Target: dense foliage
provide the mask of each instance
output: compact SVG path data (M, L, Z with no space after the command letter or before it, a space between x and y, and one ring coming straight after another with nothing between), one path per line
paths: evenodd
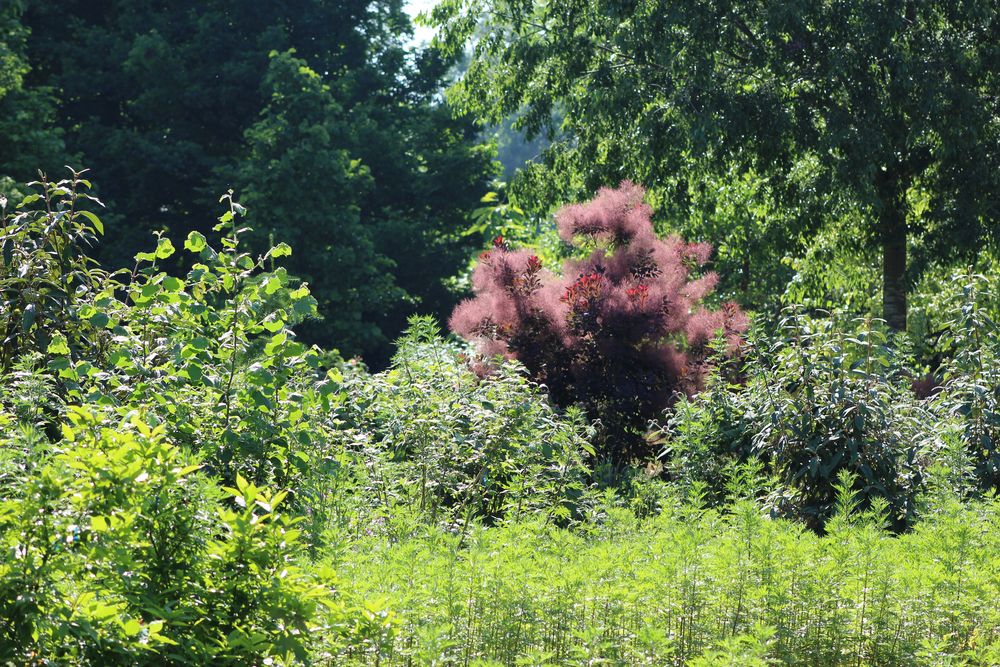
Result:
M742 667L772 665L992 665L1000 658L1000 618L997 611L997 501L979 505L943 504L933 520L896 539L884 533L879 515L840 517L822 539L790 522L769 520L758 504L743 500L722 513L673 497L657 517L641 521L622 508L604 508L600 519L573 533L532 522L474 532L460 551L451 535L436 533L402 543L366 545L342 563L342 570L366 596L381 596L405 618L392 641L359 652L353 664L596 665L729 665Z
M508 355L524 363L536 381L544 384L557 405L581 405L601 424L605 443L601 456L620 463L646 454L641 436L646 424L671 404L677 392L692 391L700 386L710 341L721 335L730 352L737 349L748 321L735 303L728 303L715 312L701 304L717 283L717 276L710 272L695 278L691 273L707 262L711 248L705 244L687 244L678 238L658 239L651 226L651 208L642 201L644 189L626 181L617 189L602 189L592 202L563 208L557 216L560 234L566 242L588 243L594 248L584 260L567 260L559 276L544 269L538 256L529 250L513 251L502 237L495 238L494 248L482 254L472 280L477 297L458 305L450 321L453 331L479 343L479 353L488 359L494 355Z
M657 461L649 448L638 466L607 467L609 433L577 407L557 410L527 364L493 358L485 374L475 349L442 338L430 318L414 318L389 368L378 374L297 340L293 328L315 313L316 301L281 265L293 250L282 242L259 254L246 252L245 208L229 194L212 234L190 233L182 245L191 269L173 275L174 244L164 234L126 270L106 271L89 256L104 227L89 181L76 172L64 181L31 183L28 196L5 203L0 248L3 342L0 382L0 661L12 664L587 664L858 664L991 664L997 657L996 531L998 351L996 279L969 272L953 275L934 294L937 364L927 369L904 337L889 338L880 323L790 312L778 331L750 330L738 356L718 356L712 369L698 367L702 391L682 396L647 442L666 445ZM655 237L634 185L565 211L558 223L568 238L591 232L590 256L569 261L553 303L586 321L560 296L594 273L608 280L602 317L632 314L640 283L684 305L684 325L670 341L686 354L701 354L725 316L701 306L712 277L691 278L703 249ZM644 247L662 273L639 282L614 281ZM485 258L508 266L523 254L498 245Z
M336 414L354 450L366 461L366 494L381 512L413 512L434 522L450 522L465 526L472 516L490 521L545 515L561 521L569 518L587 483L586 459L593 453L587 437L592 434L582 414L573 410L562 417L516 364L504 364L484 381L469 369L468 352L442 341L433 323L416 319L402 341L390 369L373 377L358 375L342 383L346 394Z
M768 500L774 513L795 515L814 527L822 527L836 509L836 483L843 472L851 473L858 501L867 509L876 501L885 502L886 519L895 527L906 525L916 514L915 499L923 487L929 453L944 434L936 433L931 408L914 394L905 359L900 358L882 330L868 321L855 331L834 330L832 319L813 319L792 313L782 322L781 337L769 338L755 331L742 362L744 376L739 386L729 386L723 378L715 377L709 390L678 408L668 423L666 464L673 474L690 485L701 481L718 498L724 490L728 464L759 460L780 484Z
M33 451L31 478L11 489L0 505L0 544L8 557L0 565L0 657L6 664L163 664L246 664L265 654L303 660L316 632L333 618L331 582L303 571L292 562L299 538L293 517L278 510L287 493L260 489L237 476L237 487L223 490L201 472L197 460L166 440L166 426L150 427L138 412L121 425L86 409L70 408L58 447ZM22 444L17 439L3 443L5 448Z
M995 355L1000 332L994 319L996 281L973 273L955 273L938 297L953 313L939 334L947 350L940 365L923 375L912 348L903 337L892 338L884 326L870 320L845 322L833 316L811 317L792 311L782 320L780 335L768 335L758 328L751 333L735 384L716 375L702 394L679 405L663 431L667 473L685 484L700 485L718 500L724 496L726 472L732 464L758 460L777 481L767 502L773 513L797 516L820 528L835 510L836 484L841 473L850 472L859 501L865 508L884 501L887 521L897 529L910 524L919 512L919 498L937 467L948 467L955 492L990 493L998 489L998 411Z
M0 566L0 660L16 664L55 660L73 664L234 664L336 660L340 651L382 636L392 620L339 594L332 573L304 557L359 535L406 535L423 523L463 526L527 514L567 521L586 485L587 425L579 413L561 417L514 366L483 382L463 362L460 349L440 341L426 322L417 322L391 370L374 377L330 354L297 342L290 326L315 313L315 300L275 264L292 251L283 243L256 257L242 248L244 207L226 195L218 245L191 231L183 249L196 258L186 276L174 276L160 268L176 252L172 241L161 235L153 251L137 253L133 269L106 273L87 254L103 227L88 181L75 173L68 180L30 184L36 191L6 212L0 237L0 292L4 299L3 381L0 387L0 543L7 558Z
M27 55L27 43L30 32L20 20L27 2L20 0L9 0L0 7L0 185L5 189L15 184L11 179L28 179L38 167L53 168L65 161L65 149L58 129L54 124L56 109L54 91L48 86L32 84L30 77L32 67Z
M988 0L831 0L776 2L440 0L427 20L440 28L435 48L415 47L405 0L9 1L0 2L0 665L426 665L476 667L543 665L907 665L983 667L1000 664L1000 257L993 251L1000 187L1000 11ZM495 146L501 147L510 184L496 181ZM520 171L518 149L545 155ZM87 159L96 174L69 168Z
M908 264L908 237L919 237L921 260L977 251L983 241L996 242L1000 155L1000 46L1000 9L990 0L964 2L903 0L704 2L653 0L625 3L603 1L563 3L497 0L444 0L431 13L443 47L453 53L472 43L472 63L451 93L457 104L494 123L517 111L525 127L540 131L559 109L567 139L555 144L541 179L590 188L627 178L656 185L678 225L704 229L707 215L721 236L737 284L770 277L786 254L796 257L823 223L852 219L854 232L882 249L883 315L893 329L904 329L911 276ZM534 188L538 174L524 185Z
M319 312L328 323L304 326L303 337L383 365L391 354L390 343L415 308L443 317L456 302L445 283L463 264L471 248L460 233L493 172L492 149L478 141L471 121L456 119L438 94L450 63L435 52L410 50L405 44L412 30L400 0L366 0L347 3L239 0L157 3L72 1L59 3L21 0L3 5L0 23L0 77L0 173L27 181L39 166L52 173L64 164L86 162L100 183L100 195L108 207L100 256L107 265L120 266L146 247L151 232L166 230L175 238L211 231L211 219L202 215L218 193L231 188L252 207L257 237L247 240L257 253L267 251L269 234L310 250L288 260L296 275L318 288Z

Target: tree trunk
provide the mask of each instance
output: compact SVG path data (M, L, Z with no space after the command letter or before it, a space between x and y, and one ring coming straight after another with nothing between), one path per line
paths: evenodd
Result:
M883 171L877 173L875 180L876 191L880 201L879 222L879 231L883 254L883 316L890 328L896 331L905 331L907 316L907 239L905 186L893 171Z
M905 221L901 224L892 223L883 227L883 316L891 329L905 332L907 319L907 282L906 277L907 267L907 241Z

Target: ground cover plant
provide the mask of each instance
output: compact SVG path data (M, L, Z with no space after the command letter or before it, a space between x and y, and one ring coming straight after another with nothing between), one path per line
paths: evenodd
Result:
M440 531L397 544L366 544L336 564L364 596L377 597L402 617L394 637L376 647L356 648L347 664L536 665L899 665L994 664L1000 657L1000 609L996 606L1000 576L996 558L998 508L995 500L964 506L951 497L935 507L934 517L900 538L886 532L884 513L849 513L855 505L849 480L844 481L839 509L823 538L792 521L773 520L757 501L738 500L720 512L674 496L654 519L638 520L628 508L600 507L598 517L574 532L531 521L472 533L460 549L454 536Z

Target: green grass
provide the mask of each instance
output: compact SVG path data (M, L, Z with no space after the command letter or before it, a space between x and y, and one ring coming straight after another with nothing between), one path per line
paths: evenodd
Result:
M873 517L849 521L837 517L822 538L792 522L765 518L753 503L743 502L722 513L679 504L643 522L624 509L609 509L601 519L570 530L535 523L474 530L465 537L431 529L397 542L374 540L353 545L335 564L346 588L399 616L395 630L381 644L341 656L349 664L412 665L611 665L716 664L863 665L988 665L1000 663L1000 503L947 504L909 533L894 537Z

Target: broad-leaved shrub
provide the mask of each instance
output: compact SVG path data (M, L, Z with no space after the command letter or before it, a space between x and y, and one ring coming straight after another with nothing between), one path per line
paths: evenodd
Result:
M283 512L284 492L272 492L237 477L235 488L220 489L201 470L200 462L167 440L165 426L150 427L139 411L123 422L109 425L106 416L88 408L69 408L62 439L36 470L0 501L0 662L7 664L259 664L267 656L279 663L305 659L316 632L335 619L326 610L334 607L331 583L304 572L296 562L299 537L295 519Z
M935 443L933 412L912 393L908 359L878 323L866 320L850 332L838 331L833 317L810 318L793 309L782 319L778 333L769 335L758 328L752 334L741 362L742 381L736 384L716 378L704 392L678 406L668 423L665 455L667 471L677 479L702 482L715 500L724 500L727 463L737 463L756 458L765 464L764 473L775 476L778 486L771 499L772 509L780 514L797 517L819 530L835 510L836 482L841 472L851 473L861 506L867 510L875 499L885 499L890 523L900 528L913 520L926 472L926 455Z
M431 522L462 523L477 517L489 521L541 514L560 520L568 519L574 511L574 501L584 491L588 470L586 463L592 452L587 438L592 434L584 416L576 409L561 415L515 361L499 364L491 374L481 378L470 370L467 362L468 350L442 339L431 321L419 318L411 321L411 328L401 341L391 367L383 373L347 375L336 418L350 430L342 437L357 466L358 478L374 510L410 507Z

